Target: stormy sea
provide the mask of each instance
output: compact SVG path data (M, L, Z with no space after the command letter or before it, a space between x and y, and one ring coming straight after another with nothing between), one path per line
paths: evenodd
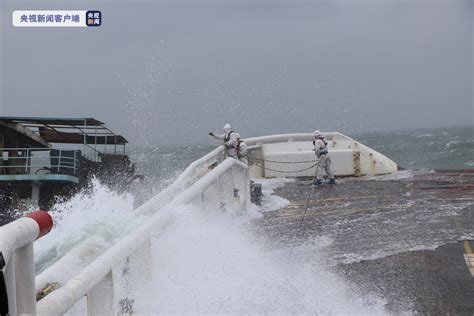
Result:
M133 296L134 310L144 314L217 314L315 314L387 314L385 297L376 293L362 293L349 281L334 273L331 265L356 262L378 258L409 250L400 241L399 246L387 245L379 243L376 248L354 250L351 255L325 251L334 236L349 228L342 223L331 231L322 231L319 237L299 246L312 254L311 263L287 262L286 249L268 247L251 226L262 214L283 207L287 201L272 193L291 179L272 179L261 181L265 196L261 207L254 206L247 214L236 217L229 214L211 215L186 206L176 209L173 221L154 237L152 246L154 259L153 282L134 289L134 293L117 293L117 307L121 298ZM143 146L135 144L129 148L131 157L137 166L137 173L145 176L144 181L134 183L128 192L114 192L96 181L86 190L68 200L57 203L51 212L55 222L53 231L35 244L36 268L39 274L77 246L87 242L89 250L81 254L83 261L72 264L62 271L65 279L77 273L94 257L104 251L122 236L147 220L147 215L134 213L134 209L171 184L191 162L212 150L216 144L190 145L166 145ZM474 169L474 127L462 127L375 133L351 134L350 136L388 156L403 168L391 179L406 178L419 171L428 172L441 169ZM410 245L411 249L432 249L461 234L474 236L474 231L456 231L456 225L446 225L445 230L436 235L436 242L414 235ZM84 304L79 302L69 314L84 314ZM398 309L397 313L412 313L409 304ZM458 210L446 209L449 216ZM444 214L438 214L437 220L443 220ZM26 210L17 210L19 216ZM326 259L332 255L333 263Z

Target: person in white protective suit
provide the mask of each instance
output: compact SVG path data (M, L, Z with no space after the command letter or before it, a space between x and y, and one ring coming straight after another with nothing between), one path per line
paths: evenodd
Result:
M329 184L335 184L334 174L331 168L331 160L330 156L328 152L328 143L324 136L323 136L319 130L315 130L313 137L313 142L315 154L317 158L317 162L318 162L315 176L315 180L313 181L313 185L318 185L322 184L322 178L320 175L324 170L329 180Z
M247 165L248 165L248 160L247 155L248 149L246 143L239 137L237 141L236 150L237 156L239 161Z
M239 133L233 131L230 124L225 124L224 129L224 134L216 134L212 132L207 133L213 137L219 140L223 140L226 151L226 156L238 159L236 148L238 140L240 137Z

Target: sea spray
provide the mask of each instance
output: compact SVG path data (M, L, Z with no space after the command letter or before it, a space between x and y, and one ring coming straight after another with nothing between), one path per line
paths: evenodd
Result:
M362 296L351 288L351 286L327 269L318 254L314 252L314 259L311 264L294 261L287 263L287 257L280 251L276 251L262 246L248 229L248 222L244 217L212 210L202 211L190 206L182 206L175 210L173 222L153 240L153 248L154 262L150 282L134 292L135 310L139 313L152 314L156 313L203 314L267 314L272 313L295 314L385 314L384 301L379 298Z
M65 254L82 241L93 236L101 236L97 239L96 250L107 247L119 236L138 220L134 215L133 208L133 197L127 193L120 194L101 184L97 179L93 179L89 188L83 190L69 199L58 203L51 209L49 213L53 217L54 227L50 233L35 243L36 270L40 272ZM96 251L91 251L91 255Z

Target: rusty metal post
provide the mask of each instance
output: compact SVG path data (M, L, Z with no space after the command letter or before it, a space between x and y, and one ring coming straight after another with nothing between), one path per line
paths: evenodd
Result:
M357 177L361 176L361 166L360 155L360 151L354 151L353 154L353 171L354 169L353 175Z

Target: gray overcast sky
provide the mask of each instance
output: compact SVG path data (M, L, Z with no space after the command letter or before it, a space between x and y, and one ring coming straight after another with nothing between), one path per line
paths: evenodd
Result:
M474 124L473 95L473 0L461 0L261 1L4 1L0 2L1 18L0 114L12 116L43 116L96 117L134 142L149 144L207 142L207 131L220 131L228 121L245 137L276 133L311 131L315 129L355 132ZM98 28L14 28L11 23L11 12L19 9L100 9L103 15L103 25Z

